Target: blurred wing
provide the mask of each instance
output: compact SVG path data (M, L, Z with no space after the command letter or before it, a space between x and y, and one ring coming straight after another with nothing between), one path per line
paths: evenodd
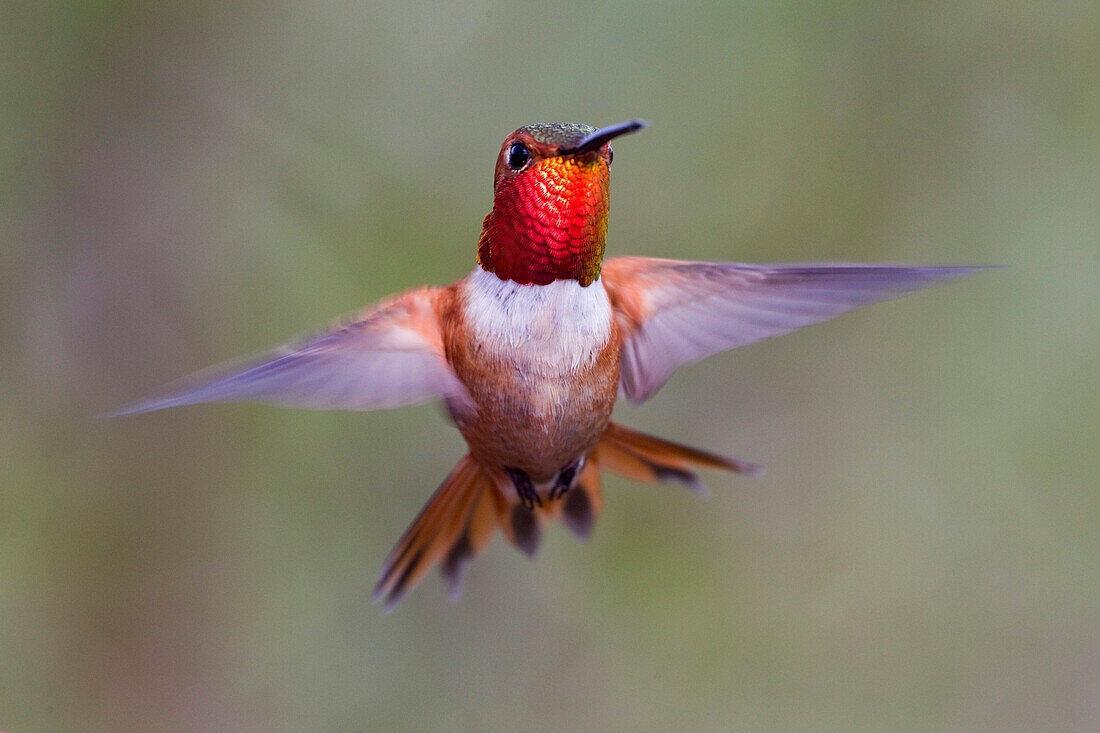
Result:
M848 264L762 265L693 262L637 257L619 257L606 260L601 272L623 334L621 389L631 401L642 402L657 392L677 367L700 360L706 356L789 332L833 317L858 307L885 300L984 268L976 267L915 267Z
M320 335L300 343L280 347L260 357L237 364L215 368L186 378L161 396L142 401L112 414L118 416L191 404L230 401L261 401L287 406L321 409L365 410L396 407L437 398L466 401L469 395L446 361L443 348L439 315L452 291L438 288L424 288L399 295Z

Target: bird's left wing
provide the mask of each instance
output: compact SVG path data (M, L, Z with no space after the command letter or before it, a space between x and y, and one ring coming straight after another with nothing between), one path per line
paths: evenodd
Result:
M620 386L624 394L634 402L642 402L658 391L677 367L729 349L785 333L834 317L851 309L888 299L984 268L972 267L921 267L848 264L766 265L693 262L640 257L617 257L604 262L601 274L623 334Z
M440 316L453 294L444 288L422 288L394 297L315 337L278 348L251 360L214 368L183 379L161 395L136 403L112 414L125 415L190 404L231 401L261 401L287 406L321 409L365 410L396 407L441 398L461 404L470 398L444 356Z

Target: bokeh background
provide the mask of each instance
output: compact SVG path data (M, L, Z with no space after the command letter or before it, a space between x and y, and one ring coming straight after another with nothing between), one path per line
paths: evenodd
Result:
M1100 389L1100 5L1096 3L523 3L119 2L2 3L0 11L0 730L692 730L1091 731L1100 727ZM500 139L522 123L562 120L606 124L638 116L653 127L617 142L609 253L743 261L844 260L1009 266L682 369L651 403L617 410L617 420L665 437L766 464L763 479L709 475L710 498L609 478L605 514L587 545L554 527L534 564L498 540L471 570L464 598L452 606L435 574L388 616L368 601L381 560L464 448L435 405L370 414L287 411L256 405L205 406L106 422L94 418L187 372L283 341L396 290L458 279L471 269Z

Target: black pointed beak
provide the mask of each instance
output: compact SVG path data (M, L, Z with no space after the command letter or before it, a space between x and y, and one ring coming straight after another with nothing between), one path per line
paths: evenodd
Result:
M648 122L640 119L636 119L601 128L586 136L581 141L571 148L559 150L559 154L566 155L579 155L598 150L605 144L616 137L634 132L648 126Z

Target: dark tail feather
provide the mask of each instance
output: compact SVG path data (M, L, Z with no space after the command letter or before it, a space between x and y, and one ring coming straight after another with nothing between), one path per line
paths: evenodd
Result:
M611 422L593 454L603 468L628 478L646 482L667 481L676 481L684 484L694 491L700 492L705 490L693 468L700 467L727 470L751 476L762 473L763 468L755 464L731 459L653 437Z
M500 520L492 495L497 489L468 454L457 465L425 506L385 561L374 594L375 601L384 601L386 610L392 609L404 594L418 583L433 565L446 555L452 585L460 581L462 566L487 543ZM472 525L477 531L469 533Z
M507 504L500 492L489 479L485 478L483 487L463 532L448 552L442 567L442 575L448 583L450 600L455 601L461 594L466 568L471 561L483 551L502 524L507 511Z

